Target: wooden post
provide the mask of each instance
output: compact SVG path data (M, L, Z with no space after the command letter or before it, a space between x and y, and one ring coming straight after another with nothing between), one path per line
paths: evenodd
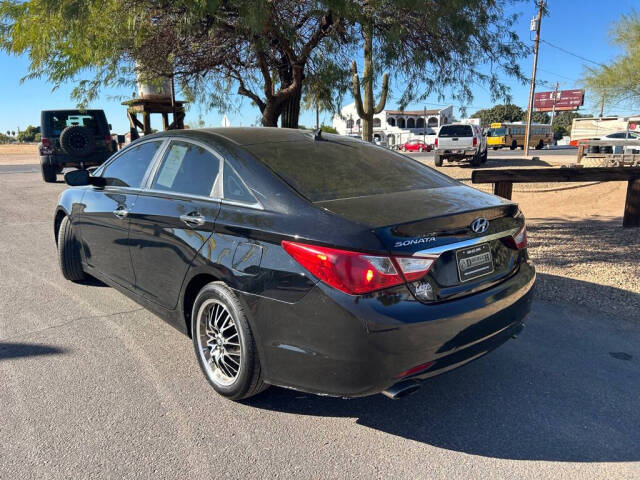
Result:
M151 133L150 119L150 113L144 110L143 115L143 126L144 126L143 130L145 135L147 135Z
M162 114L162 122L163 130L168 130L169 124L168 117L168 113L164 112Z
M499 181L494 183L494 194L509 200L512 198L512 189L513 183L509 181Z
M628 186L625 207L623 221L623 227L640 227L640 178L628 180Z
M581 142L578 146L577 157L577 163L581 165L581 161L584 155L585 145L582 143Z

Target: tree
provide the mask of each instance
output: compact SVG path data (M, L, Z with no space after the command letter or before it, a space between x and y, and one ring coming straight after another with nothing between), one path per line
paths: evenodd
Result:
M344 24L343 19L329 8L334 2L300 2L293 0L215 0L195 2L191 0L56 0L13 0L0 3L0 48L12 54L28 54L30 59L28 77L45 77L56 87L67 81L78 82L72 97L85 104L94 99L102 88L135 84L136 74L152 79L158 77L174 77L189 100L199 100L214 108L230 108L229 93L234 87L238 94L251 100L260 110L263 125L275 126L282 115L282 125L296 127L306 71L313 62L317 51L327 47L329 37L338 42ZM79 78L91 72L94 78Z
M413 101L425 100L429 95L437 95L440 100L446 95L463 104L473 100L473 89L478 84L484 84L489 87L492 99L509 98L509 87L500 80L502 74L524 81L517 59L529 52L513 29L515 16L506 13L505 6L516 2L509 0L460 0L454 1L378 0L358 1L349 1L346 16L360 28L366 68L370 37L372 48L371 73L365 71L361 81L365 92L365 102L372 97L366 92L372 91L376 78L372 70L392 72L392 79L407 86L400 94L399 103L401 109ZM379 106L384 107L384 102L379 102Z
M36 141L36 135L38 135L40 131L40 127L35 127L29 124L26 129L18 133L17 140L20 142L32 142Z
M557 112L554 120L553 128L554 132L554 138L559 139L563 137L571 134L571 130L573 119L577 118L588 117L592 115L584 115L577 112L566 111Z
M545 112L541 112L535 111L533 112L532 113L532 120L531 118L532 123L550 124L550 115ZM522 120L526 122L526 112L525 110Z
M4 144L9 143L13 140L7 135L3 135L5 134L0 133L0 144Z
M480 110L471 115L472 118L480 118L483 127L487 127L492 123L512 122L521 121L524 119L525 113L521 108L516 105L510 104L505 104L503 105L497 105L489 109Z
M608 64L597 67L586 67L584 82L587 88L594 92L598 99L605 98L609 101L627 102L634 105L640 105L640 63L640 13L634 12L623 16L613 27L610 34L614 43L620 46L623 52L616 60Z

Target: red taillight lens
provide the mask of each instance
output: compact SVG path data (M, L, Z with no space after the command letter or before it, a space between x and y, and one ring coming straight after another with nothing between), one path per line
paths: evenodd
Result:
M438 147L438 138L436 137L434 141L435 148L436 147Z
M315 276L330 286L349 294L363 294L401 284L406 281L412 281L423 277L436 259L428 258L398 257L394 259L385 256L369 255L361 253L288 241L282 241L282 246L294 259ZM401 274L396 267L400 268Z
M474 137L473 140L473 146L476 147L478 143L478 141L477 137Z
M51 146L50 140L48 138L44 137L40 139L42 140L41 141L42 147L46 148L50 148Z
M40 149L40 154L44 155L48 155L53 153L53 149L51 143L49 139L45 137L44 137L40 139L40 144L39 151Z
M504 239L506 244L512 248L519 250L523 249L527 247L527 240L526 225L523 225L521 229L517 233L510 237Z
M395 378L400 378L412 375L423 371L426 370L433 365L433 362L427 362L427 363L419 365L418 365L407 370L402 372L395 376Z

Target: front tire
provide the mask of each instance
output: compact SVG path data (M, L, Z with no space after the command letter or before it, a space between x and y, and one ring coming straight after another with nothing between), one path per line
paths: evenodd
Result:
M233 400L244 399L255 395L269 387L262 380L261 367L256 345L244 308L234 293L223 282L211 282L202 288L193 304L191 331L196 358L207 379L217 393Z
M488 158L488 149L485 149L481 157L481 163L486 163Z
M62 220L58 232L58 257L60 268L65 279L75 282L81 281L85 278L85 274L82 268L80 245L74 233L73 228L68 216L65 216Z
M513 140L510 146L510 150L514 150L518 147L517 142L516 140Z
M434 156L434 160L435 166L440 167L443 165L443 161L442 157L438 154L435 154Z

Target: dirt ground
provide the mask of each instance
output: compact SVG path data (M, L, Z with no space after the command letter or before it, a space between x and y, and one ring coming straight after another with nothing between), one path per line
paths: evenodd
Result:
M33 164L37 164L39 160L38 155L37 144L0 144L0 165L12 165Z

